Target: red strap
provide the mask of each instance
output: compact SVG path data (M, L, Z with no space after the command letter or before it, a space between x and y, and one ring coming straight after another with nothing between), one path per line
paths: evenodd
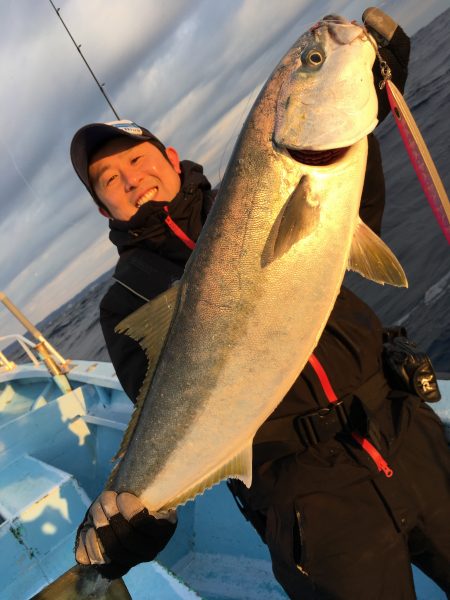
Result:
M332 403L336 402L338 399L333 389L326 373L323 367L319 361L313 353L308 361L311 365L319 379L322 386L325 394L329 402Z
M379 471L383 471L387 478L392 477L393 471L375 447L365 438L364 438L355 432L351 432L353 437L369 455L375 463ZM326 373L320 362L314 354L312 354L308 361L314 370L321 384L325 394L329 402L332 403L336 402L338 398L333 389Z
M186 233L175 223L169 215L169 211L167 206L164 206L164 210L167 214L165 222L172 231L186 246L192 250L196 247L196 243L188 237Z

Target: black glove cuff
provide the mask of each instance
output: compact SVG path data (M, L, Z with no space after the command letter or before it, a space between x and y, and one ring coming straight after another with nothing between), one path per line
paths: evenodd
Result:
M403 93L408 73L408 66L410 51L410 39L399 25L395 31L393 36L388 45L379 49L382 59L386 61L391 70L392 80L398 89ZM383 78L382 78L379 60L376 58L373 68L373 72L379 107L378 110L378 118L379 122L383 121L390 111L390 107L386 90L384 89L380 90L379 85Z

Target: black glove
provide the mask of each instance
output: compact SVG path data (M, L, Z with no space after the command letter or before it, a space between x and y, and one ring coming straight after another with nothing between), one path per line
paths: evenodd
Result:
M415 344L408 339L404 328L399 327L384 330L383 362L386 378L393 389L405 390L420 397L424 402L438 402L441 397L435 372L428 356L419 350Z
M105 491L93 502L77 532L75 547L75 558L79 564L94 565L100 574L107 579L115 579L121 577L137 564L153 560L166 545L176 529L176 511L151 515L135 495L126 492L119 495L112 491Z
M392 80L398 89L403 93L408 73L408 66L410 51L410 39L399 25L388 15L378 8L370 7L363 12L362 19L364 23L377 42L382 59L387 63L391 70ZM377 59L374 64L373 71L379 106L378 113L378 119L380 123L390 113L390 107L386 91L380 89L379 84L383 78L381 72L379 60Z

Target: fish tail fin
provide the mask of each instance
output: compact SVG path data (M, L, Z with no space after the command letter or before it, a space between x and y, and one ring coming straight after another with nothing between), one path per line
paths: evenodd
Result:
M131 596L126 587L122 579L112 581L102 578L100 574L91 566L75 565L53 582L34 596L31 600L48 600L67 599L88 600L131 600Z

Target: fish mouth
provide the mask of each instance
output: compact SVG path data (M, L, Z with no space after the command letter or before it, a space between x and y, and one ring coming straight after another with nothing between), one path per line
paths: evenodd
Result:
M340 148L316 151L312 150L302 150L290 148L286 148L289 154L295 161L306 165L319 166L326 166L337 162L346 154L349 149L349 146Z

